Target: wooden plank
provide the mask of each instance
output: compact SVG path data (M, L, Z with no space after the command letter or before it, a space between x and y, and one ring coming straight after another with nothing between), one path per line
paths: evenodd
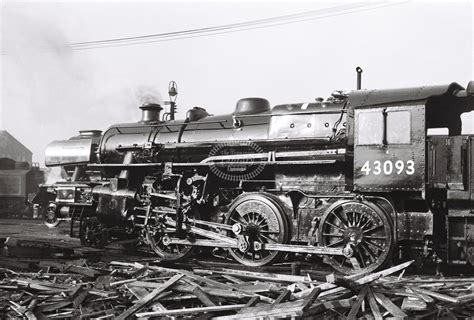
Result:
M54 303L50 304L40 305L36 308L37 311L42 312L46 312L55 311L63 308L68 306L72 304L72 301L61 301L59 302Z
M127 287L134 287L151 288L159 288L163 285L161 283L146 281L134 281L126 284Z
M407 318L407 314L402 311L398 306L394 304L391 300L381 293L377 292L374 292L374 294L375 298L380 305L381 305L396 318L400 318L402 319Z
M230 275L228 275L224 274L223 276L222 274L222 277L232 282L237 284L241 284L245 283L245 282Z
M32 313L34 312L29 310L25 312L25 317L29 320L38 320L38 319L34 313Z
M291 291L286 289L284 289L277 298L273 304L276 304L284 302L291 296Z
M25 317L26 316L28 320L38 320L36 316L33 311L34 311L38 303L38 300L34 298L30 302L25 313Z
M321 292L321 289L317 287L316 287L312 289L311 293L307 296L305 298L302 305L302 310L304 311L310 307L314 302Z
M17 285L27 287L28 289L32 289L40 291L44 291L63 292L68 292L74 290L74 287L63 285L62 285L41 281L29 279L27 280L15 280L15 281Z
M145 289L141 287L138 287L125 285L125 286L136 298L140 299L146 296L149 292Z
M466 303L471 301L474 300L474 293L469 294L463 295L457 297L457 298L460 302L461 303Z
M370 307L375 320L383 320L383 318L379 308L377 304L377 302L374 296L372 289L369 287L367 292L367 296Z
M355 320L358 312L367 294L368 290L368 286L364 286L360 292L359 293L355 302L351 308L349 313L347 317L348 320Z
M296 285L296 287L300 289L302 291L310 289L309 287L304 284L300 282L297 282Z
M236 284L235 287L245 291L248 292L256 293L269 292L274 292L279 291L283 288L278 284L277 284L269 282L267 283L259 282L257 283L250 283Z
M38 320L48 320L48 318L42 313L38 311L35 311L34 314Z
M134 314L137 317L146 317L169 316L177 316L191 314L209 312L213 312L232 311L239 310L246 306L243 304L238 304L236 305L227 305L210 307L192 308L181 309L177 309L162 311L155 311L139 313Z
M411 265L415 261L413 260L406 262L401 264L378 272L370 274L359 279L353 282L359 285L363 285L369 283L386 276L395 273L404 269ZM323 291L320 295L320 297L342 292L346 288L337 287L337 285L329 283L324 283L317 286ZM310 289L305 291L302 291L294 294L294 298L301 298L306 296L310 293ZM357 277L359 275L351 275L344 278L351 280Z
M198 274L203 274L210 275L212 274L227 275L249 279L268 281L279 282L283 282L296 283L296 282L317 284L317 281L309 281L308 277L304 276L288 275L284 274L270 273L256 272L241 270L232 269L212 270L212 271L200 269L194 269L193 271Z
M251 296L248 294L244 294L240 292L236 291L233 291L226 289L215 288L204 286L200 288L209 295L213 296L240 299ZM173 287L174 290L179 292L188 293L193 293L192 290L193 290L193 286L189 285L184 285L178 284Z
M427 303L433 303L435 300L431 297L425 294L412 290L412 287L409 287L408 290L410 292L417 297L421 299Z
M356 300L356 296L354 296L350 298L324 302L315 304L306 311L304 315L305 317L309 317L314 316L326 310L333 309L349 308L353 305Z
M299 317L304 314L303 307L304 300L300 300L292 302L287 302L276 304L266 304L260 305L250 308L246 308L241 310L235 315L230 317L237 319L248 319L263 318L267 319L276 318L295 317Z
M360 290L360 285L359 285L355 282L349 279L343 278L336 278L334 282L333 283L338 286L341 287L343 287L349 290L355 294L357 294Z
M112 282L109 284L110 288L114 288L125 284L131 283L137 281L137 279L135 278L131 279L126 279L113 282Z
M132 315L150 303L162 292L167 289L174 284L183 277L183 274L177 274L167 281L159 288L155 289L146 296L139 300L139 301L116 318L118 320L123 320Z
M183 270L177 270L168 268L153 266L149 266L149 269L152 270L166 272L180 273L199 282L203 282L210 286L219 287L227 290L240 292L248 296L254 296L255 293L245 291L235 287L231 285L226 284L210 279L200 276L189 271ZM269 303L273 303L274 299L261 295L259 295L261 300Z
M201 288L201 287L197 285L193 287L192 293L196 295L196 296L205 306L209 307L216 306L216 305L210 298Z
M108 314L115 315L116 310L113 308L114 309L98 310L89 312L81 315L82 319L97 319L97 317L103 314Z
M69 265L64 268L63 272L68 272L80 274L87 277L92 278L94 278L101 274L99 272L95 270L83 267L81 267L73 265Z
M401 280L403 277L405 273L405 270L403 270L399 275L397 279L397 280Z
M329 283L334 283L336 279L334 273L330 273L332 274L328 274L326 277L326 282Z
M73 303L73 308L78 309L78 308L84 301L87 297L89 293L88 290L83 290L74 298Z
M402 310L411 311L424 311L428 308L426 302L419 298L415 298L405 297L402 304L401 308Z
M244 308L249 308L255 306L260 300L261 299L257 296L252 297L247 303L246 303Z
M452 283L456 283L460 282L463 283L470 284L474 283L474 278L455 278L449 279L447 278L443 279L436 278L432 279L402 279L398 282L396 283L411 283L415 284L424 283L430 283L428 284L437 283L441 284Z
M417 293L425 294L432 297L436 298L438 300L446 302L454 303L458 303L460 302L459 299L446 295L437 292L433 292L425 289L414 288L410 288L415 292L419 292Z
M163 311L167 310L160 302L156 301L154 303L153 301L152 307L151 305L152 310L157 311Z

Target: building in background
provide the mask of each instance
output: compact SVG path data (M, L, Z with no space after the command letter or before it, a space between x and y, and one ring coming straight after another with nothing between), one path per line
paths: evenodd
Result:
M13 160L17 162L27 162L31 167L32 161L32 152L25 146L14 137L6 130L0 130L0 158L8 158Z
M32 163L32 152L8 132L4 130L0 130L0 217L18 217L31 215L31 209L28 204L28 197L37 192L39 183L44 182L44 171L40 169L38 164Z

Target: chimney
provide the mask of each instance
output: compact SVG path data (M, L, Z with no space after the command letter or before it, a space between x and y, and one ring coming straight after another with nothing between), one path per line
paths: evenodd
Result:
M160 120L160 112L164 109L158 104L152 103L141 106L140 108L142 111L142 118L139 123L146 123L146 124L154 122L159 122Z
M84 138L91 137L100 137L102 133L102 131L100 130L81 130L79 131L80 137L86 137Z

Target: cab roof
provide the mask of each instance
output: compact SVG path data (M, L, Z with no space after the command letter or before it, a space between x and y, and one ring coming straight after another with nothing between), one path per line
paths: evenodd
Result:
M453 82L453 83L444 85L426 86L407 88L392 89L372 90L358 90L350 92L348 100L349 106L356 108L390 103L412 101L422 101L435 96L452 95L459 91L465 89L457 83Z

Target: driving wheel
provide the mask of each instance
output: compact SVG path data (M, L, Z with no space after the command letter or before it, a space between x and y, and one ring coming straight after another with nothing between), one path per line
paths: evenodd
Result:
M252 266L261 266L272 263L280 257L281 253L273 251L261 250L257 244L280 244L287 243L289 239L289 230L286 216L283 208L279 201L268 195L262 194L248 194L236 199L231 207L227 216L226 223L233 226L233 231L228 234L232 237L237 237L239 245L239 249L230 249L230 253L235 260L245 265Z
M361 202L357 201L344 201L339 202L332 206L322 218L319 228L319 237L321 246L336 248L351 249L352 257L340 256L328 256L327 261L333 268L342 273L346 274L362 272L371 272L381 267L388 261L393 244L393 233L389 216L381 208L374 204L366 201Z
M170 214L165 219L173 223L160 223L158 218L153 220L156 225L151 224L151 227L146 230L146 240L150 247L157 255L161 257L161 261L173 262L184 259L190 255L193 250L193 246L178 244L171 244L166 241L169 239L177 237L175 225L176 218L176 214L173 213L174 209L158 207L158 210L170 211ZM194 214L189 213L188 217L194 218L198 218L199 214L195 212Z

